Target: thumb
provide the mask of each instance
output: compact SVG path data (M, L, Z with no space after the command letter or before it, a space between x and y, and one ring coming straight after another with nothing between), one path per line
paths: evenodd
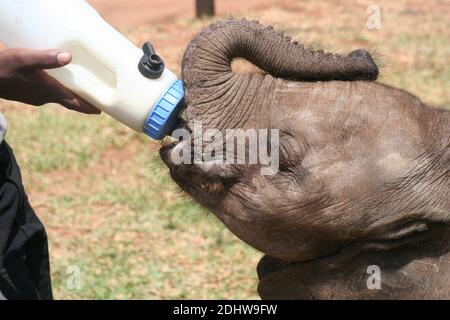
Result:
M29 69L33 70L48 69L58 68L66 65L71 62L72 58L70 53L54 49L48 50L39 51L26 49L11 49L15 51L12 54L14 58L13 60L19 69Z

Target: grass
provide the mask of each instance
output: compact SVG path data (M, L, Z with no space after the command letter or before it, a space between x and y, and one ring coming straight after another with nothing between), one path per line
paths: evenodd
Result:
M257 298L256 288L257 282L255 267L261 255L238 240L212 216L194 204L177 190L157 156L158 144L134 133L105 115L98 117L79 115L54 106L46 106L39 109L2 101L0 105L10 123L8 141L13 147L22 169L25 185L32 203L47 228L50 240L51 262L55 297L61 299L164 299L169 298L224 299L233 298L242 299ZM348 52L361 46L379 52L378 61L383 65L381 81L411 91L427 102L448 107L450 103L450 74L448 57L450 52L449 9L443 1L424 2L418 1L376 1L382 10L382 29L377 31L369 31L365 26L367 2L363 1L346 2L345 7L334 1L319 2L284 1L248 15L263 22L274 24L301 41L333 51ZM193 35L211 20L179 20L122 30L137 44L151 38L161 50L161 55L166 58L169 68L179 73L179 63L185 47ZM81 273L81 287L73 290L68 284L72 278L71 266L77 266ZM240 11L236 17L247 15Z

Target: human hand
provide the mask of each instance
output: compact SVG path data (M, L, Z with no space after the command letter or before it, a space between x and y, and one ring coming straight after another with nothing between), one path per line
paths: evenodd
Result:
M58 103L69 109L88 114L98 114L102 112L73 93L66 88L54 78L47 74L44 70L62 67L70 63L72 59L71 54L66 52L62 52L54 49L42 51L38 51L26 49L7 49L0 52L0 98L17 101L38 106L48 103Z

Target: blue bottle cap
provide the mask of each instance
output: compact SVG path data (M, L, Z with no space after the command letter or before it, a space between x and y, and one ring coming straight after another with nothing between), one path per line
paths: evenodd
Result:
M176 80L162 96L158 102L154 105L144 126L144 131L147 135L156 140L160 140L164 138L174 126L177 120L181 105L181 102L184 97L184 90L182 80Z

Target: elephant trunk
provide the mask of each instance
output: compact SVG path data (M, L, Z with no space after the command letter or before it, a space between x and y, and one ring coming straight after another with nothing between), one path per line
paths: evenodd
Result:
M356 80L375 80L378 75L378 69L367 50L357 50L346 56L315 51L295 42L281 33L276 31L271 27L265 27L255 21L250 21L245 20L228 20L212 24L197 35L187 49L183 59L183 77L187 87L194 86L221 84L232 76L231 63L233 59L238 57L246 59L273 76L288 79L300 81Z
M376 80L379 70L367 51L358 49L347 56L326 53L306 48L280 33L255 21L250 21L245 20L228 20L215 23L201 31L190 43L183 57L182 75L186 89L185 103L188 107L186 115L189 124L194 120L201 121L209 127L222 128L226 125L229 129L251 125L257 109L255 101L267 101L272 89L273 78L260 73L246 74L233 73L231 65L234 58L244 58L274 77L300 81L357 80Z

